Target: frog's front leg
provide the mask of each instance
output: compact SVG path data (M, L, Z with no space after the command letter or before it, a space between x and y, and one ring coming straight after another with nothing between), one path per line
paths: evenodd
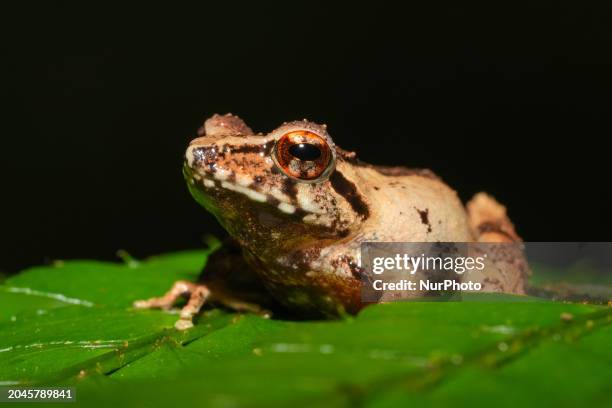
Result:
M259 314L266 317L270 316L269 307L273 306L274 302L270 295L261 283L259 277L245 260L239 247L233 241L229 241L224 244L223 248L212 254L197 283L183 280L175 282L170 290L162 296L134 302L134 308L153 308L170 309L180 297L188 297L187 303L181 310L179 320L175 323L175 327L180 330L188 329L193 326L193 318L206 303L220 304L232 310Z
M211 292L206 285L193 283L188 281L181 280L175 282L170 290L164 295L160 297L154 297L147 300L141 300L134 302L134 308L153 308L170 309L176 303L177 299L183 296L188 296L188 303L181 309L179 321L178 319L174 326L179 330L190 329L193 325L192 319L200 310L210 296Z

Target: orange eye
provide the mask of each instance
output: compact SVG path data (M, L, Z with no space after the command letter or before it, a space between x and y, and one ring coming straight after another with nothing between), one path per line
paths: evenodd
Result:
M276 142L273 155L274 160L278 167L288 176L299 180L312 182L317 181L329 174L329 172L333 166L333 154L328 143L324 138L313 132L305 130L295 130L285 134Z

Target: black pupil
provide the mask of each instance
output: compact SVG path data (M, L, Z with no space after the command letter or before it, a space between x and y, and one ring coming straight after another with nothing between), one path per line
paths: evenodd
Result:
M289 149L289 153L293 156L301 160L308 161L313 161L317 159L321 156L321 150L316 146L312 144L305 143L293 144Z

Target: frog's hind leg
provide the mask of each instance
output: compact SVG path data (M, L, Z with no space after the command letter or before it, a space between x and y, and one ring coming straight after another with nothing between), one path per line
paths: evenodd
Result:
M467 204L467 208L469 219L469 223L473 234L478 242L521 242L521 238L516 234L514 226L507 215L506 208L489 195L480 191Z
M476 255L487 254L486 267L478 279L482 284L482 292L499 292L524 295L526 291L527 281L530 273L527 261L524 254L522 241L516 232L514 226L507 215L506 208L489 195L481 192L477 194L467 204L469 223L476 242L481 243L473 246L474 251L481 253Z
M153 308L170 309L180 297L188 296L188 303L181 309L179 321L178 319L174 326L179 330L189 329L193 326L192 317L197 314L208 299L210 298L211 292L206 285L193 283L188 281L181 280L174 283L172 287L167 293L160 297L155 297L145 300L141 300L134 302L134 308Z

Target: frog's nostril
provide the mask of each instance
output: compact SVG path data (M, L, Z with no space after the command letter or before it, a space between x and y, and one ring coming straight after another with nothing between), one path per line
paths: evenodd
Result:
M215 165L218 159L218 150L216 146L192 146L187 149L186 156L186 160L188 164L191 168L198 168L203 169L207 171L214 172Z

